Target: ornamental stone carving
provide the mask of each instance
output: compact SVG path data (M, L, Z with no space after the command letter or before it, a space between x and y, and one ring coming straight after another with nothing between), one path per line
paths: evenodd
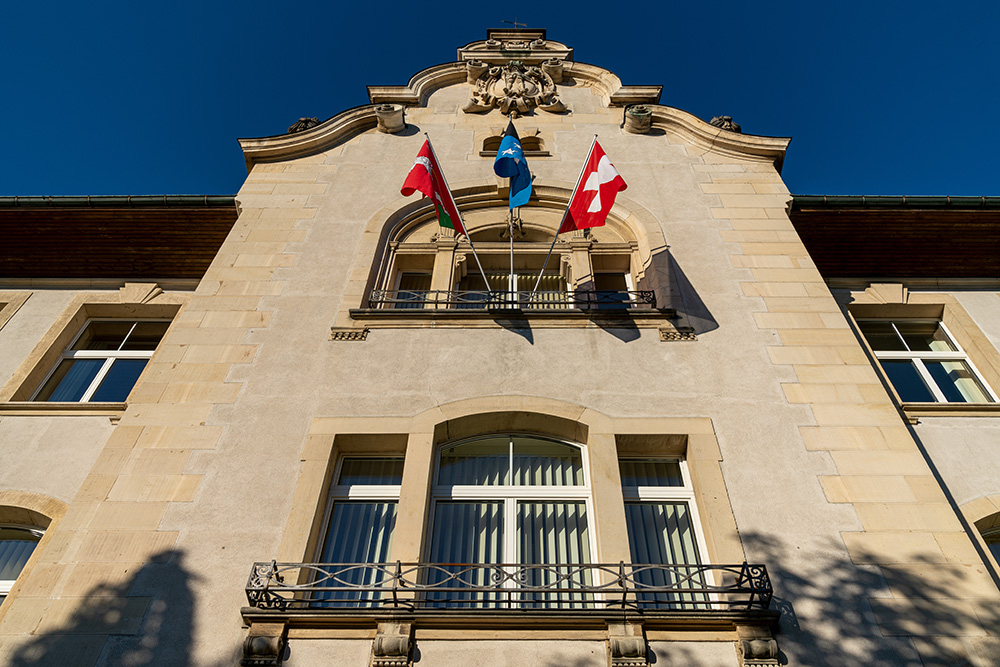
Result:
M552 71L556 66L547 62L545 68L528 65L515 60L501 65L486 68L480 61L470 61L467 66L468 72L467 80L474 83L470 101L462 108L465 113L481 113L497 108L504 114L516 118L537 108L550 113L561 113L568 109L557 96L555 80L546 70ZM561 80L561 66L558 70Z
M713 117L710 121L710 125L723 129L737 133L742 133L741 126L733 121L732 117L728 116L721 116L719 117Z
M288 128L288 134L304 131L315 127L321 123L317 117L305 117L300 119Z
M774 639L758 638L752 639L744 639L740 640L740 646L742 657L744 667L777 667L779 664L779 652L777 643Z
M627 108L625 114L624 128L627 133L638 134L645 134L649 132L652 126L652 111L649 107L642 105L634 105Z
M282 659L286 641L287 629L283 623L265 623L252 625L243 644L243 653L240 663L241 667L278 667Z
M375 110L377 121L377 131L385 133L395 134L404 130L406 126L404 115L404 109L403 105L386 103L375 106Z
M379 623L376 636L373 641L371 667L408 667L410 663L410 655L412 647L412 625L408 623Z

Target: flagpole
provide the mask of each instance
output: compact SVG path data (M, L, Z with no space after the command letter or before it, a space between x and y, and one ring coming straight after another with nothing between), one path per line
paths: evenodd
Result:
M508 286L508 291L512 293L514 285L514 265L513 242L513 226L514 208L509 208L509 230L510 252L510 272Z
M460 224L469 243L486 286L487 291L492 291L484 270L464 221L447 181L443 168L440 167L440 162L437 157L436 153L430 140L429 135L425 132L425 137L435 161L439 168L438 171L453 203L455 204L455 209L459 217Z
M567 204L567 207L557 229L542 267L531 294L531 298L533 298L553 250L563 224L569 212L569 206L572 202L578 189L584 173L589 162L589 158L599 135L595 134L590 148L576 183Z

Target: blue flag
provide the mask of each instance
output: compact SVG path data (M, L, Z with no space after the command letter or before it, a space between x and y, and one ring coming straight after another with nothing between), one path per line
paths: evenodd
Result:
M532 178L526 162L518 135L511 120L505 132L494 165L494 171L498 176L510 179L509 208L513 209L527 204L532 192Z

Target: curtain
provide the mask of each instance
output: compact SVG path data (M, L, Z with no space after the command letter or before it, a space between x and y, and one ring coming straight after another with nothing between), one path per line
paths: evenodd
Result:
M526 570L525 585L558 588L562 592L524 592L521 597L521 605L531 607L580 607L593 598L590 594L564 592L592 584L591 572L573 566L590 562L590 541L585 502L519 502L517 509L518 535L518 562L527 565L544 565L549 567Z
M327 536L320 561L324 563L364 564L383 563L387 561L391 545L397 506L395 501L356 502L345 501L334 504ZM366 567L334 568L341 582L330 582L331 587L349 586L371 587L381 583L383 576L373 569ZM376 591L334 590L316 596L331 603L319 603L317 606L368 606L367 601L377 599L379 595Z
M25 530L10 528L0 528L0 581L12 581L17 578L36 546L40 538Z
M475 607L492 606L504 597L499 593L453 590L468 587L497 587L493 576L499 569L470 567L461 564L491 565L501 563L503 556L503 503L498 501L476 502L438 501L436 505L429 558L431 563L441 564L439 568L428 572L427 585L438 585L441 590L428 593L427 600L440 602L439 606Z
M582 453L578 448L558 443L524 437L513 437L513 485L559 486L583 485Z
M636 565L696 565L700 563L694 531L686 502L632 502L626 504L626 522L632 562ZM650 569L639 569L633 574L640 585L686 588L697 588L706 584L704 578L695 568L674 570L654 567ZM681 601L707 600L704 595L689 595L677 593L665 594L648 593L636 595L641 605L662 608L676 607L671 602Z

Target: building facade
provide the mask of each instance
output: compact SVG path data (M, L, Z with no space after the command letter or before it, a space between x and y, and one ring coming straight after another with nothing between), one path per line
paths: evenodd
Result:
M0 261L0 513L0 655L12 665L460 665L861 665L998 664L997 563L990 551L998 521L999 335L995 202L880 202L790 196L779 174L789 139L745 135L727 119L702 120L660 102L660 86L629 86L539 30L495 30L458 50L457 61L419 71L407 85L369 87L370 103L274 137L240 140L250 175L234 199L0 200L0 224L22 236ZM604 226L554 238L595 134L626 184ZM467 238L441 226L429 201L399 194L427 134L469 231ZM513 117L534 179L532 200L510 220L507 182L492 171L504 128ZM882 247L867 246L870 229L883 230Z

